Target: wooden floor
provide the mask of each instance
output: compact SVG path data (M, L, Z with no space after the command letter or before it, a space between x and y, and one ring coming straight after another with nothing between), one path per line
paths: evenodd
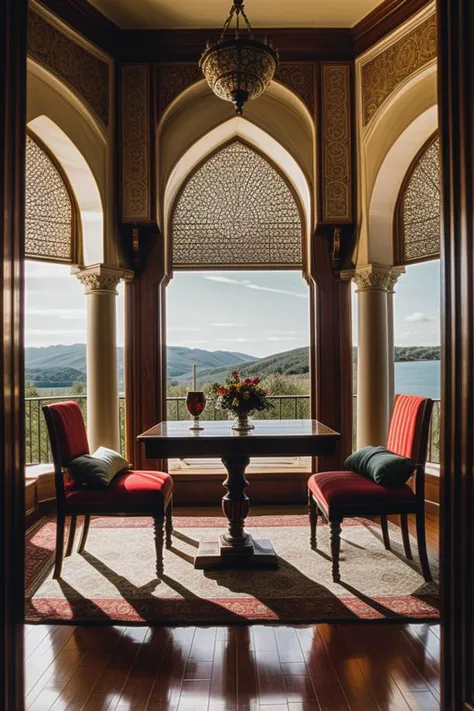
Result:
M229 710L296 711L314 709L320 711L437 711L439 707L439 626L422 625L325 624L305 627L273 626L189 628L35 626L26 626L26 708L30 711L148 711Z

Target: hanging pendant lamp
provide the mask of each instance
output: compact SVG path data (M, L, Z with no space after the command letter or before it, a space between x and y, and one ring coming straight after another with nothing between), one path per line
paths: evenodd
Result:
M256 40L245 11L244 0L234 0L230 13L223 27L219 40L212 44L208 42L200 60L199 65L212 91L220 98L234 104L237 115L242 115L245 103L260 96L268 87L278 66L278 52L271 42ZM241 17L246 26L241 30ZM235 27L231 28L233 18L236 22Z

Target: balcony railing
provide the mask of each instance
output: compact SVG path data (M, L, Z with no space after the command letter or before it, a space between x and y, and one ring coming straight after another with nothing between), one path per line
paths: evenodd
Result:
M43 404L68 400L73 400L79 403L85 420L87 422L87 395L78 395L73 396L25 398L26 464L50 463L52 460L46 426L41 408ZM275 395L268 398L275 404L272 410L261 414L257 413L256 418L265 419L297 419L310 417L310 395ZM435 400L431 422L428 446L428 461L439 465L440 457L440 399ZM167 419L172 420L184 420L191 418L186 409L184 397L169 397L167 401ZM125 435L125 398L120 396L120 438L121 452L125 455L126 446ZM205 414L206 419L223 420L227 419L227 414L209 407ZM356 433L356 395L354 395L353 420L354 426L352 432Z
M41 397L31 397L25 398L25 451L26 464L33 464L52 463L52 458L46 424L42 410L44 404L67 401L74 401L79 404L85 421L87 424L87 395L65 395L67 396ZM120 440L121 454L125 454L126 447L125 436L125 398L120 396L119 408Z
M267 398L273 403L273 408L262 413L256 413L252 419L306 419L310 417L310 395L272 395ZM187 420L192 418L186 410L185 402L186 397L167 397L167 420ZM208 405L202 419L221 420L227 420L229 415Z

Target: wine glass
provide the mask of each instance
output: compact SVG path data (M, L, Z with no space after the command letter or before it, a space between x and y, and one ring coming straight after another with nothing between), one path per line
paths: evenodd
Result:
M186 399L186 407L188 411L194 418L193 425L188 429L195 431L204 430L199 421L199 417L206 407L206 400L205 393L201 391L192 390L194 391L188 391Z

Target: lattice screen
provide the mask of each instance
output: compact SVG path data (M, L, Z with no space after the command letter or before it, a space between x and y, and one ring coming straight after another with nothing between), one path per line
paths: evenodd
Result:
M172 227L172 259L174 268L230 267L239 268L256 266L291 267L302 267L302 219L295 199L286 182L277 170L258 153L239 141L234 141L212 156L191 176L179 198L174 213Z
M400 198L400 212L398 240L399 244L399 262L404 263L416 262L439 257L440 249L440 221L441 217L440 194L440 153L439 138L435 138L421 154L411 170Z
M28 134L26 145L26 248L26 257L31 258L71 263L75 252L75 213L70 194L61 173L43 147Z

